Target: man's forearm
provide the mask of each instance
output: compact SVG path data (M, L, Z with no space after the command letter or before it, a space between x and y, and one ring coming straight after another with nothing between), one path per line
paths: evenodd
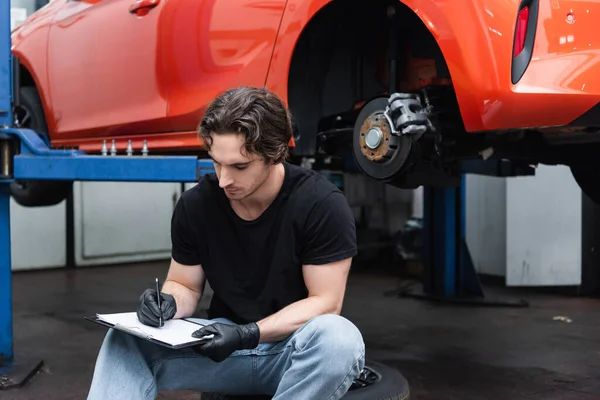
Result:
M258 322L260 333L260 343L283 340L311 319L320 315L333 313L338 315L341 310L341 305L334 304L323 297L316 296L312 296L289 305L276 313L269 316Z
M190 317L195 312L203 292L197 292L189 288L174 281L168 280L163 284L162 292L172 295L175 299L177 307L177 311L174 317L174 319Z

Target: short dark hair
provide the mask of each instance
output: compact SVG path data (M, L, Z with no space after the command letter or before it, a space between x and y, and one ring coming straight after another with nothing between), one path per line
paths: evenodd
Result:
M228 90L217 97L209 104L198 127L199 135L208 151L212 142L210 134L242 133L245 137L245 150L250 153L257 153L267 162L279 163L287 159L289 152L289 145L293 132L290 113L281 98L265 88L243 86Z

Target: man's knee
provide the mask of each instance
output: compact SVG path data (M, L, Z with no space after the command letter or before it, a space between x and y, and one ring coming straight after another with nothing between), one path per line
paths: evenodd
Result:
M142 340L132 335L113 329L109 329L106 334L103 341L101 349L102 352L107 352L111 354L118 353L131 353L133 349L133 351L138 352L140 345L139 341Z
M323 351L322 355L325 357L341 357L347 359L347 363L363 362L364 356L364 344L362 336L358 328L352 322L341 316L333 314L325 314L317 317L309 321L304 328L306 340L314 340L318 346Z
M131 337L132 336L114 329L108 329L103 342L103 346L111 347L116 345L121 346L131 341Z

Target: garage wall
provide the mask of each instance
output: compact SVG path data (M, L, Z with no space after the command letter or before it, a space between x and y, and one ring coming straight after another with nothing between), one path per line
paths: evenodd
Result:
M577 285L581 284L582 226L582 194L568 168L563 166L538 166L536 176L507 178L501 178L471 175L467 175L467 240L476 269L480 273L504 277L508 286L548 286Z
M12 271L23 270L66 266L66 202L50 207L28 208L18 205L12 198L10 203L11 211L10 217L11 229L11 243Z
M10 0L11 8L11 29L13 29L19 25L30 15L38 9L47 4L49 0Z
M504 277L506 273L506 256L507 252L506 243L507 232L506 227L506 216L507 212L506 201L506 191L507 181L503 178L473 175L467 175L466 184L466 234L468 246L477 272L488 275Z
M506 282L508 286L541 286L580 285L582 265L582 194L568 167L560 166L543 166L538 168L535 177L520 177L507 181L507 216L506 225L508 234L507 239L507 271Z
M75 261L78 266L87 266L169 259L171 246L170 239L170 222L175 203L181 192L181 184L176 183L75 182L73 198L74 214ZM61 267L67 266L67 221L66 200L57 206L29 208L20 206L11 198L11 237L12 271Z

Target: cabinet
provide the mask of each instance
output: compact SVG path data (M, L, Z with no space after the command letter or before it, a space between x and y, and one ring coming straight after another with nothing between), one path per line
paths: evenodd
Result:
M175 205L181 193L181 183L112 182L76 182L74 186L74 214L75 260L78 266L169 259L171 247L170 236L170 224Z

